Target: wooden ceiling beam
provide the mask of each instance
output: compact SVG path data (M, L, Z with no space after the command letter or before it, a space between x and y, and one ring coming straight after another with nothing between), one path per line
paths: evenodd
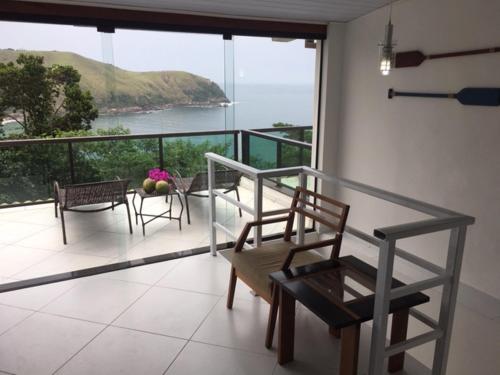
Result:
M0 4L0 20L58 24L81 26L91 26L106 30L111 30L115 28L146 30L188 32L230 35L259 36L310 39L326 39L327 25L321 24L245 19L186 14L135 10L115 8L22 1L2 0Z

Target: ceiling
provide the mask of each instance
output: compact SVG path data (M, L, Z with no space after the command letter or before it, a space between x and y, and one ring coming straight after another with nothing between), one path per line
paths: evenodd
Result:
M340 22L346 22L367 14L380 7L389 4L392 0L64 0L32 0L30 1L114 7L123 7L147 10L174 11L183 12L242 17L321 22L335 21Z

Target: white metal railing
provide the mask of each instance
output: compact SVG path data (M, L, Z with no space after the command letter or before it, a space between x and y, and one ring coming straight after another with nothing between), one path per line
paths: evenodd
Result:
M348 233L379 247L378 269L375 290L374 314L369 364L369 375L382 375L385 358L431 341L436 341L432 371L432 375L445 374L457 295L467 227L476 221L473 217L354 181L327 175L320 171L309 167L298 167L264 170L260 170L213 153L207 153L210 206L210 246L212 255L216 255L217 243L217 228L234 238L234 234L222 224L217 222L215 206L216 196L250 213L258 220L265 216L288 212L288 210L279 210L263 212L262 201L263 179L267 178L299 175L299 186L307 188L307 176L310 176L414 210L433 216L435 218L375 229L373 236L351 227L345 228ZM410 310L411 315L431 328L430 332L411 338L386 348L387 326L390 300L431 288L443 284L443 290L438 321L415 309ZM445 230L451 230L448 246L446 267L442 268L418 256L396 247L397 240ZM254 205L250 207L214 190L216 163L243 173L254 180ZM395 255L400 257L435 274L433 277L391 290ZM299 215L297 226L297 243L302 244L304 240L305 222L303 215ZM259 246L262 238L261 227L254 227L254 245Z

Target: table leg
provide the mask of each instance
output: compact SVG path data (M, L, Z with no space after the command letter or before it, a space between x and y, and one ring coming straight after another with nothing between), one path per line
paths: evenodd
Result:
M407 336L408 321L409 315L409 309L405 309L394 312L392 318L391 339L390 344L393 345L405 340ZM405 352L401 352L390 357L388 363L388 370L390 373L399 371L403 369L404 365Z
M181 209L179 215L179 230L182 230L182 224L181 226L182 219L182 215L184 208L181 197L181 196L178 192L176 193L180 203Z
M357 375L358 358L359 346L360 328L360 324L355 324L350 326L349 326L342 329L341 338L341 349L340 368L339 375Z
M141 219L143 234L144 237L145 235L145 225L142 213L142 211L144 199L145 198L141 197L141 202L139 211L139 215Z
M133 194L132 202L134 210L136 225L138 225L138 215L135 203L135 199L137 194L134 190L134 196Z
M282 365L293 360L294 352L294 339L295 317L295 299L280 287L279 290L280 301L279 306L279 323L278 346L278 363Z
M279 287L274 282L272 288L272 299L271 301L266 334L265 344L266 348L271 349L272 345L276 321L279 305Z
M170 199L169 210L169 220L173 219L172 218L172 206L173 198ZM168 193L167 196L168 198Z

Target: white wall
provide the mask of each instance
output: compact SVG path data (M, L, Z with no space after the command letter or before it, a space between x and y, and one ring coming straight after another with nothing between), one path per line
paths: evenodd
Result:
M317 119L320 118L319 127L314 127L313 132L313 144L318 144L318 149L313 150L312 157L314 161L317 153L325 157L318 158L318 164L317 168L330 175L335 174L338 167L336 155L338 151L337 142L325 142L325 140L334 140L338 139L338 131L340 124L340 113L342 93L342 69L344 49L345 32L346 24L336 23L331 23L328 28L327 40L323 42L322 48L317 48L316 65L316 80L315 84L318 88L321 74L321 84L320 97L315 97L315 104L320 100L320 111L315 110L315 118L314 123L318 123ZM331 196L335 196L335 188L328 184L321 186L321 181L319 181L322 193ZM320 71L320 63L322 63L322 67ZM319 95L316 89L315 95ZM319 142L315 141L319 137Z
M341 93L340 118L338 123L327 124L338 129L337 173L343 177L360 181L475 216L478 221L468 232L461 281L500 299L500 107L463 106L453 99L399 98L387 100L387 90L392 87L399 90L431 92L455 92L469 86L500 87L500 53L495 54L447 59L424 62L420 67L394 70L389 77L382 77L378 71L378 42L382 39L389 9L383 8L349 23L346 27ZM402 0L394 4L393 17L398 51L421 50L427 53L436 53L496 46L500 45L500 0ZM343 191L340 195L352 205L350 224L371 233L375 227L407 221L423 217ZM443 264L447 237L435 236L404 244L423 257ZM335 158L334 152L327 149L323 151L323 164Z

